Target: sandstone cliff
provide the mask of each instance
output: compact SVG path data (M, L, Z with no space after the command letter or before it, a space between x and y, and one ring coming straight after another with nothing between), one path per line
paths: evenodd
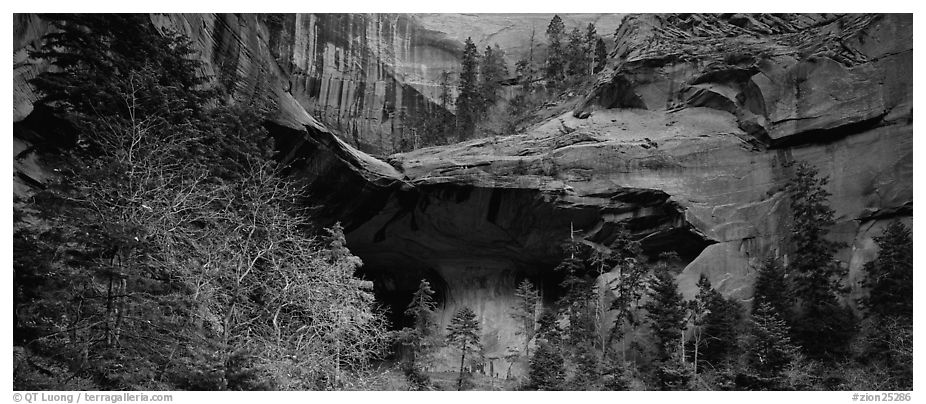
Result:
M428 102L434 72L453 62L451 48L460 38L417 24L437 17L387 16L306 16L156 15L151 18L158 26L182 31L194 39L210 74L242 98L261 96L271 99L280 113L270 125L296 175L312 190L321 221L343 221L350 248L365 261L365 275L375 280L382 300L399 305L424 275L438 284L444 327L455 308L468 304L480 316L489 360L486 370L502 374L504 350L520 343L508 315L517 282L526 277L542 284L548 297L556 294L551 268L560 260L557 245L574 229L591 244L607 245L617 224L627 223L649 253L676 249L687 263L678 277L683 292L690 297L699 274L706 273L717 289L749 302L755 263L766 254L788 258L781 245L788 231L786 196L780 191L791 174L788 163L801 160L814 164L827 176L838 221L831 236L850 245L838 257L849 270L854 295L860 293L857 282L861 266L876 254L872 239L891 218L912 218L912 17L908 15L709 15L650 15L626 17L621 26L610 64L591 93L570 101L569 111L538 123L522 133L393 155L380 161L347 143L378 151L388 150L395 108ZM46 66L21 54L45 29L33 16L18 16L14 34L14 128L37 130L29 115L34 95L24 81ZM20 177L38 181L50 174L18 135L16 169ZM16 187L29 188L24 179Z
M830 236L849 245L837 256L848 269L853 298L859 296L860 267L875 255L873 240L889 219L912 216L912 19L904 15L754 17L733 15L722 18L699 16L641 16L625 20L613 65L592 94L576 104L575 110L541 123L521 134L393 155L389 160L407 176L410 190L396 192L372 218L352 228L351 247L366 259L371 271L394 267L432 269L448 283L444 323L459 304L476 307L489 334L485 336L490 354L497 358L517 337L507 324L513 289L520 277L539 279L558 261L556 246L574 226L592 243L608 244L616 223L628 223L649 252L673 249L689 261L678 278L684 295L693 297L698 276L705 272L718 290L749 302L756 261L767 255L788 258L781 244L788 232L788 207L782 189L791 174L789 163L801 160L815 164L829 180L838 222Z
M514 63L528 52L528 36L535 29L537 45L544 40L544 30L553 14L257 14L155 14L150 17L161 28L182 32L194 39L202 56L208 63L207 71L216 81L246 97L252 97L266 91L286 94L286 104L296 103L315 118L332 128L347 142L365 152L387 154L398 150L406 118L438 107L440 74L444 71L457 72L464 39L472 37L480 51L486 46L498 44L508 55L509 71L514 72ZM16 106L13 120L23 119L35 98L24 81L45 66L27 59L25 50L44 34L49 27L34 15L18 14L14 26ZM590 22L597 24L599 34L608 39L620 23L620 14L562 14L568 28L583 27Z

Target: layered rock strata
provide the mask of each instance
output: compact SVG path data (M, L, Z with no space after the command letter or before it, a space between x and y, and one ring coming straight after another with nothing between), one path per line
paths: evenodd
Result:
M756 261L771 254L786 261L789 209L783 188L793 174L791 164L800 160L816 165L826 177L838 222L830 236L848 245L837 256L849 271L850 298L860 296L861 266L877 254L873 239L890 219L912 219L912 16L906 15L730 15L647 15L626 17L617 33L613 59L592 92L570 104L570 111L533 125L520 134L419 150L378 159L355 148L365 143L320 122L312 113L336 123L330 111L345 114L350 129L380 106L344 109L368 90L380 95L377 84L356 92L351 76L374 81L411 68L404 61L438 69L451 59L425 52L382 50L413 29L369 16L292 17L267 24L268 16L196 15L155 15L151 20L191 36L206 63L205 72L234 88L238 98L267 97L277 106L278 116L269 125L295 175L311 190L321 223L343 222L349 247L365 261L364 275L376 281L377 293L399 310L421 276L433 279L439 290L441 328L459 306L471 306L480 318L488 361L483 371L504 377L504 350L522 343L510 316L515 285L526 277L541 285L548 303L558 294L553 268L560 259L558 244L572 234L601 249L609 243L617 225L627 225L649 254L675 249L684 260L677 282L689 299L702 272L722 293L750 302ZM25 81L46 66L14 54L14 131L43 131L30 107L35 98ZM29 147L29 137L16 135L16 188L24 192L53 173ZM13 39L20 52L34 44L44 27L30 16L17 16ZM453 369L453 358L448 350L436 369ZM381 44L379 56L363 59L373 43ZM342 100L336 108L328 103L335 92ZM427 100L428 92L421 85L413 90ZM371 71L364 60L382 60ZM614 276L607 273L600 281L603 286ZM331 80L313 81L318 72ZM336 45L307 48L307 43Z

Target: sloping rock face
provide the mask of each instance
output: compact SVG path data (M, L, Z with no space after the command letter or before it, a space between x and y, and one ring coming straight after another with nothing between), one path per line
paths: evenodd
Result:
M392 155L383 161L355 149L308 112L323 104L308 88L337 87L340 95L353 77L368 80L369 68L359 72L343 64L345 58L383 70L385 79L399 70L429 72L444 56L408 56L380 65L357 55L370 51L355 40L392 22L384 16L344 16L273 21L273 16L235 15L152 15L157 26L186 32L201 52L206 71L242 99L259 96L271 100L279 112L269 125L294 175L311 190L321 223L343 222L350 248L365 261L364 275L375 281L378 296L400 314L422 276L438 288L441 327L445 327L454 311L465 304L475 310L481 322L486 355L485 373L505 377L504 351L523 344L510 318L514 287L525 277L541 285L547 304L557 298L557 276L551 271L561 258L557 245L571 235L599 248L610 243L617 225L627 225L649 254L675 249L685 261L677 279L685 296L693 297L698 276L704 272L722 293L750 302L756 261L769 254L787 260L788 204L782 189L792 174L790 162L808 161L830 178L828 185L838 222L830 236L849 245L837 257L848 267L853 296L859 296L860 267L877 254L873 239L890 219L900 218L910 225L912 214L912 15L737 15L631 15L621 23L610 67L601 74L594 91L576 102L572 111L534 125L523 133ZM16 16L14 31L14 81L15 183L21 191L55 173L31 150L26 132L40 130L26 79L47 67L20 54L47 29L31 16ZM440 35L396 27L395 32L415 32L443 50ZM366 98L380 100L341 122L355 121L392 96ZM448 350L435 369L453 370L456 358ZM392 55L415 55L415 45L393 51ZM374 42L384 44L404 35L383 34ZM332 78L300 87L314 74ZM329 32L296 37L297 32ZM600 284L606 284L614 275L604 274ZM428 91L414 88L426 100Z
M270 51L279 65L289 76L288 90L309 113L344 135L345 140L363 151L380 154L388 154L400 149L405 119L439 108L441 72L458 73L463 44L467 37L472 37L480 52L485 46L498 44L508 55L509 70L513 73L516 59L526 53L527 30L536 27L538 45L552 14L515 15L405 14L283 14L259 16L260 20L266 24ZM588 22L600 24L602 34L613 32L621 18L615 15L577 14L565 16L566 22L584 29ZM455 82L451 82L452 91L455 92Z
M351 234L354 247L369 256L368 265L422 262L455 279L465 272L477 274L478 283L450 282L444 323L456 306L473 305L493 334L485 335L495 355L518 339L504 326L496 332L491 326L506 321L511 293L518 280L556 264L555 242L568 237L571 225L587 241L604 246L615 224L627 222L648 251L675 249L688 259L678 278L681 290L690 299L696 292L695 282L703 272L723 294L750 302L756 261L769 255L788 260L789 207L782 188L792 176L791 163L807 160L829 178L828 188L838 221L830 236L849 245L837 256L848 269L852 298L860 295L861 266L876 255L872 239L890 219L900 218L909 225L912 217L912 21L909 15L770 16L647 16L628 17L619 33L614 66L574 111L537 125L524 134L420 150L390 157L427 201L386 207L381 214ZM461 256L486 254L480 261L442 262L449 248ZM465 194L433 195L427 189L446 189L449 184L472 191ZM391 255L400 251L412 257L403 261Z
M537 58L543 57L539 47L552 14L467 14L152 14L151 20L161 28L179 31L193 38L207 66L204 72L214 77L216 82L238 93L239 97L257 97L272 93L275 100L285 99L287 114L301 115L303 110L328 127L354 147L369 153L388 154L401 148L405 119L439 108L441 72L458 73L463 41L471 36L481 53L485 46L498 44L506 53L510 72L514 73L514 63L528 52L527 39L532 29L536 30ZM16 14L14 26L14 75L15 97L14 120L21 120L29 113L35 98L25 81L47 67L39 61L29 60L27 52L50 27L34 14ZM598 25L598 32L608 39L622 18L613 14L563 14L567 27L585 27L590 21ZM455 82L451 82L451 90L455 92Z
M659 187L686 207L687 220L718 244L711 246L686 268L680 282L691 294L698 274L705 272L726 291L747 298L751 295L750 269L742 264L766 254L788 257L779 247L787 233L787 207L779 191L790 174L786 163L801 160L814 164L830 179L829 188L839 224L832 230L833 237L851 246L839 254L850 270L849 280L857 295L861 256L871 256L870 227L881 228L883 218L912 215L912 21L909 15L837 15L751 16L654 15L629 17L621 27L615 54L621 63L603 79L596 91L577 107L574 116L597 109L643 108L660 113L671 121L685 111L701 108L722 112L734 122L726 133L745 142L740 151L728 146L703 148L708 159L700 163L683 163L680 178L691 178L684 184Z
M378 153L391 152L398 148L404 117L420 114L439 106L435 103L440 94L439 82L441 71L452 70L459 64L458 56L463 44L447 38L443 33L425 28L410 14L285 14L264 16L269 32L269 45L275 59L289 75L288 89L306 110L342 133L354 145L364 150Z
M272 32L263 21L267 16L248 14L151 14L151 21L158 29L179 32L189 37L203 64L201 74L212 78L217 85L225 86L238 100L260 99L267 102L276 112L268 126L285 160L296 170L312 170L316 173L338 173L334 175L304 176L306 185L336 189L345 200L368 194L368 189L388 188L401 181L402 176L395 168L352 147L339 137L340 133L332 130L308 113L290 91L290 76L271 51ZM54 156L44 155L34 145L41 142L56 147L68 146L56 139L56 128L49 126L50 118L33 111L37 97L27 81L51 67L44 61L29 58L27 53L41 45L41 37L52 29L49 24L33 14L16 14L14 18L14 177L14 196L24 196L56 174L54 170Z

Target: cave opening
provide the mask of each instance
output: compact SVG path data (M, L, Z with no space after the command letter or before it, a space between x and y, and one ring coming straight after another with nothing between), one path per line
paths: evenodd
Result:
M514 287L516 288L525 280L530 281L539 293L543 307L548 308L553 307L556 303L565 293L561 285L565 278L564 274L555 270L555 268L560 262L550 262L550 263L526 265L517 270L514 275Z
M412 319L405 315L406 310L411 302L413 295L417 290L422 279L426 279L434 292L434 298L438 311L444 309L446 305L448 286L443 277L431 268L411 266L404 268L389 268L378 266L363 266L358 274L363 278L372 282L375 299L386 309L386 314L391 330L397 330L414 325Z
M422 279L426 279L434 292L434 298L438 312L447 310L451 298L452 289L447 280L435 269L414 265L384 266L375 264L362 266L357 275L373 283L373 288L376 301L386 309L386 314L391 330L399 330L413 325L413 320L404 314ZM554 270L556 263L544 263L518 266L512 269L509 276L501 275L499 279L508 278L512 292L525 280L530 281L541 295L544 307L551 307L564 293L561 286L565 275Z

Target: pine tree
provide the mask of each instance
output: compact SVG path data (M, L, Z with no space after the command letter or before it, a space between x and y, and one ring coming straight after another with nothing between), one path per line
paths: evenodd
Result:
M591 337L594 330L594 314L592 310L592 301L597 298L593 295L594 277L586 264L586 246L574 238L572 238L562 246L566 256L554 270L564 275L564 280L559 284L564 293L558 303L570 321L567 330L567 338L574 344L578 344Z
M603 39L599 37L595 42L594 59L594 68L593 73L597 73L601 71L606 67L607 63L608 56L607 49L606 45Z
M567 56L568 66L567 72L569 76L582 77L588 72L587 63L586 42L584 36L577 26L570 33L568 37L568 47L566 52Z
M599 38L594 23L589 23L586 28L585 38L583 45L583 49L585 61L584 64L586 68L585 75L591 75L594 73L595 61L595 53L596 39Z
M426 279L421 279L418 289L414 293L411 301L405 312L406 315L414 320L415 329L421 332L423 336L433 332L434 321L433 316L436 309L436 303L433 297L435 293Z
M827 228L835 223L833 209L826 204L830 193L824 189L829 178L820 178L817 169L803 161L797 165L795 177L787 186L792 213L791 239L794 257L788 268L794 276L792 287L799 304L799 311L794 321L795 338L811 358L828 358L843 353L854 332L855 320L850 310L839 302L838 295L843 289L842 282L846 274L834 259L835 253L840 244L825 239Z
M631 370L632 364L616 354L611 353L606 356L602 367L601 376L602 390L615 391L626 391L630 389L633 378Z
M698 281L699 293L691 303L692 316L691 321L694 328L693 353L693 358L697 359L695 373L702 363L707 364L716 369L733 355L737 342L739 324L742 316L742 308L738 303L729 298L725 298L713 288L709 279L702 273Z
M549 311L544 311L539 321L538 338L537 348L530 360L528 385L533 388L546 391L562 389L565 379L565 370L564 359L561 353L561 346L562 338L557 324L555 315Z
M456 101L457 125L457 130L461 140L469 139L473 134L480 114L482 102L479 90L478 74L479 64L479 55L477 49L471 39L467 38L463 50L459 86L459 94Z
M51 16L56 27L38 56L60 67L38 75L35 81L46 97L39 104L75 124L78 142L65 157L71 173L23 204L41 213L38 221L24 220L14 232L16 300L14 338L40 357L54 358L53 370L93 380L97 389L133 390L164 389L300 389L339 388L367 370L371 359L381 358L389 333L372 294L372 284L354 276L362 261L350 253L339 224L315 238L301 203L302 193L270 158L272 142L262 124L267 114L261 102L230 104L198 76L200 65L184 37L157 30L147 15L88 14ZM260 100L260 90L250 95Z
M564 361L562 356L557 350L555 346L545 339L538 342L538 346L530 361L529 374L529 383L532 388L544 391L553 391L562 389L565 378L565 374Z
M134 122L144 122L148 125L172 125L180 137L197 138L209 134L211 120L207 115L208 106L214 105L216 92L204 85L208 79L198 75L201 64L194 54L190 40L178 34L158 32L146 14L48 14L40 17L56 28L44 37L42 47L29 55L33 58L47 60L59 68L43 72L30 81L42 96L38 104L49 106L60 117L66 118L77 130L77 151L93 155L101 155L101 143L109 140L100 137L111 133L113 127L125 127ZM206 153L191 153L187 158L190 164L198 163ZM219 155L228 148L217 147Z
M605 351L615 339L621 341L621 362L626 361L624 335L628 328L638 327L640 320L637 316L639 302L646 289L646 276L648 269L643 263L644 259L640 243L632 238L626 227L620 226L615 232L615 239L610 246L611 252L608 265L618 272L617 277L610 287L614 297L608 310L616 311L613 325L604 345Z
M561 81L564 75L565 66L566 62L565 57L565 51L563 48L563 43L565 32L565 26L561 18L556 14L551 20L546 32L548 39L548 51L546 67L546 79L553 85Z
M789 269L795 276L794 288L797 297L802 300L801 304L811 304L817 301L827 301L832 299L835 292L840 289L841 274L834 260L835 251L841 245L825 239L827 228L835 224L834 211L827 203L830 194L825 188L828 182L828 177L820 178L816 168L804 162L797 163L795 177L787 186L792 214L791 237L793 256Z
M764 303L769 305L787 322L791 315L791 309L793 304L789 285L786 278L785 271L778 260L772 257L767 257L760 263L754 288L754 305L757 306Z
M685 322L688 315L685 304L681 295L678 291L674 278L669 269L667 261L675 258L674 254L662 254L662 261L654 269L654 273L649 283L649 300L644 306L653 333L656 355L657 381L662 390L685 389L690 378L690 370L685 363L682 336L685 329Z
M447 338L447 342L461 351L460 368L458 383L458 389L462 391L464 384L465 377L464 370L464 366L467 353L478 352L482 349L480 343L480 327L475 314L470 308L464 306L457 311L451 319L447 329L448 333Z
M480 91L482 102L480 114L484 115L488 109L496 103L500 98L501 82L508 74L507 66L504 59L504 51L496 44L494 48L487 46L483 55L481 68Z
M540 297L539 293L530 281L525 278L519 285L515 293L516 299L516 304L511 316L521 328L518 332L519 335L523 335L525 339L524 352L526 357L530 356L529 346L534 337L536 332L537 306L540 301Z
M874 238L879 248L879 255L875 260L868 263L863 268L866 275L863 285L869 288L869 295L860 299L866 318L864 331L866 346L864 352L865 360L872 363L880 363L888 369L893 387L901 390L911 388L913 367L913 246L911 230L898 221L894 221L886 227L881 235Z
M644 306L654 337L658 361L668 361L674 351L678 349L686 317L686 308L681 295L678 291L675 280L664 260L654 269L654 273L649 282L649 290L648 295L650 299Z
M894 221L886 227L881 236L873 237L879 248L878 257L864 266L866 278L863 285L869 289L869 294L861 302L868 315L881 318L896 317L911 319L913 314L913 246L912 231L905 226L899 221Z
M563 342L562 339L562 331L555 313L548 309L543 309L537 323L538 327L537 331L536 338L541 339L541 338L551 343L559 349L560 349Z
M577 239L572 237L563 247L566 256L554 270L564 274L564 279L559 286L565 291L558 303L568 320L566 329L567 349L563 352L576 365L576 372L570 383L572 389L584 389L592 387L599 378L598 364L599 350L597 335L598 297L595 293L595 281L599 271L590 268L587 261L588 254L587 247Z
M591 391L600 390L601 372L598 355L594 346L590 341L586 340L573 347L573 361L575 364L575 370L573 376L568 383L568 390L572 390L581 391L586 390Z
M789 328L785 322L775 311L773 307L765 302L754 309L749 322L749 327L744 349L746 372L739 384L752 388L761 388L774 390L780 388L784 371L796 360L798 348L792 343L789 336L790 332Z
M439 103L434 106L430 106L424 111L411 115L405 123L410 132L411 142L406 150L411 150L429 146L446 144L456 138L456 120L450 109L454 102L451 83L452 73L446 70L441 72L439 83L440 92L438 97Z
M534 27L532 27L531 34L529 38L529 49L528 56L517 61L515 65L517 77L523 91L529 90L537 72L533 57L534 53L535 33Z
M661 390L669 391L678 390L689 390L691 384L693 372L693 368L687 364L684 355L684 350L677 348L671 354L670 358L664 361L657 362L656 379Z
M133 72L147 71L155 77L151 79L161 86L160 93L150 92L142 105L144 113L175 114L192 111L202 111L207 99L213 96L213 92L200 87L207 79L198 76L196 71L202 63L192 57L193 51L189 40L177 34L162 34L155 28L146 14L47 14L40 17L56 28L44 37L42 47L29 55L34 58L50 60L60 68L45 72L31 81L43 96L41 102L48 105L55 104L56 109L83 117L94 118L101 114L110 115L123 113L126 101L119 95L127 92L117 87L124 83L115 79L128 76ZM171 108L164 108L158 96L172 96Z
M422 279L409 305L404 314L415 322L413 327L403 329L401 333L402 339L411 351L411 356L402 367L410 384L418 389L426 389L430 384L430 379L423 371L423 366L428 363L432 354L438 347L437 325L434 318L436 303L433 298L434 292L426 279Z
M743 308L739 303L730 298L724 298L717 293L708 305L708 313L705 319L704 339L705 341L702 359L716 369L733 357L736 352L740 326L743 316Z

